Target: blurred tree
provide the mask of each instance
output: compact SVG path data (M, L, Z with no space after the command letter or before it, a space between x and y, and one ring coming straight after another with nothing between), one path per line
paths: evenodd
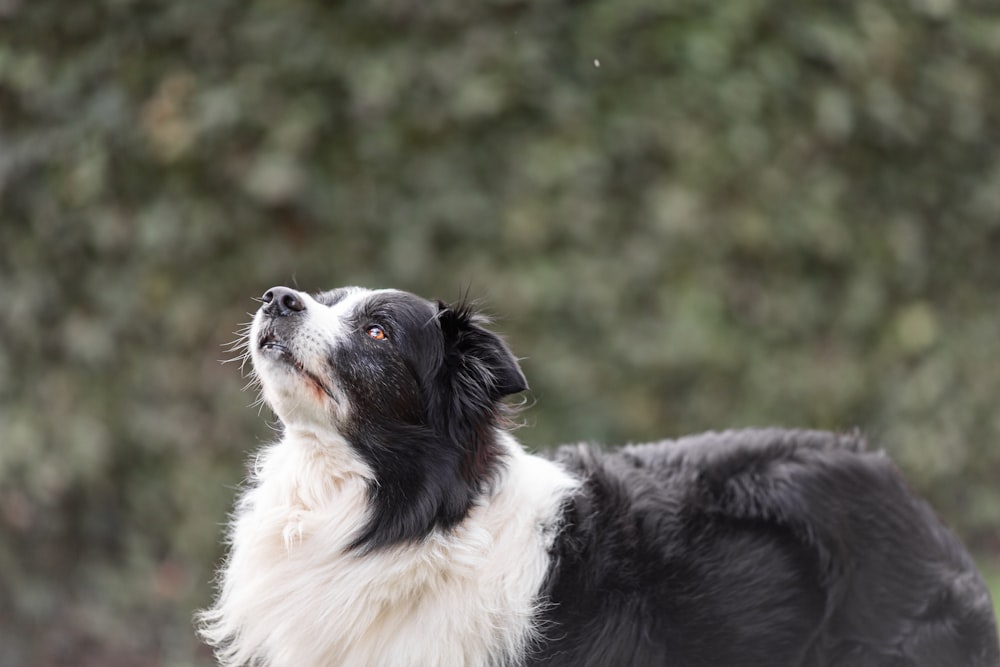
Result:
M409 2L95 0L91 2L0 0L0 532L0 665L208 665L190 627L191 609L206 602L221 527L247 452L270 436L234 366L217 363L259 293L273 284L395 286L442 298L478 294L521 356L537 402L520 437L534 447L583 438L617 443L755 423L863 429L897 458L913 482L994 566L999 560L1000 368L994 361L1000 318L1000 14L988 3L936 0L787 3L759 0Z

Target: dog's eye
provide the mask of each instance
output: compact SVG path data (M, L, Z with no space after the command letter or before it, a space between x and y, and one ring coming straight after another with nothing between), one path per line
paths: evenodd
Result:
M385 330L381 327L377 325L371 325L366 331L367 335L372 338L379 341L386 340L387 336Z

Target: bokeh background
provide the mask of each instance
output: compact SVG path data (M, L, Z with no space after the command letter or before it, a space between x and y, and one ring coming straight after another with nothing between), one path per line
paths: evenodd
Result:
M584 439L615 444L753 424L861 429L894 456L915 487L968 542L997 591L1000 544L1000 18L996 3L952 0L785 2L774 0L367 0L359 3L312 0L0 0L0 667L210 665L192 630L191 612L209 600L221 529L249 452L273 435L224 347L255 307L252 298L277 283L314 291L345 284L397 287L444 299L478 297L521 357L533 391L520 436L531 448Z

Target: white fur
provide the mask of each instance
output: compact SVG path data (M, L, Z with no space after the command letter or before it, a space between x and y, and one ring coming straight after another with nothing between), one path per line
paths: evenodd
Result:
M203 635L215 645L228 646L219 656L222 665L264 664L270 667L367 666L405 667L410 666L468 667L509 664L520 658L533 637L532 621L549 561L548 555L563 499L577 483L551 462L526 454L510 436L501 435L508 450L507 467L494 495L472 510L469 517L452 531L436 533L421 542L364 555L344 551L366 518L366 484L372 473L351 454L347 444L328 435L325 441L312 432L298 431L262 450L251 486L239 501L231 529L231 552L222 574L222 589L214 607L203 615Z

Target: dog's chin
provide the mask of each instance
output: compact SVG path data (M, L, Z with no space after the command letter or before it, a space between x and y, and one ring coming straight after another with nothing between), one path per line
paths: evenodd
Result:
M331 388L291 353L287 347L278 343L262 344L254 351L253 358L255 371L260 380L264 399L286 426L300 425L304 426L315 425L327 428L335 418L341 402Z

